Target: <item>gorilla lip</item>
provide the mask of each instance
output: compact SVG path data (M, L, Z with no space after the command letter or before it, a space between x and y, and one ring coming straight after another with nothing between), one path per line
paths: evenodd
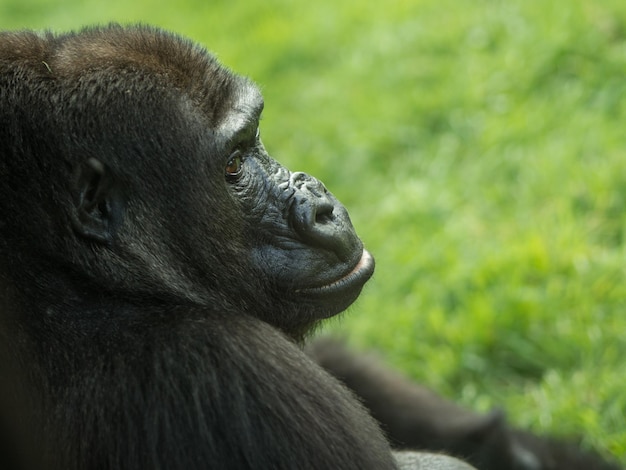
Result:
M317 287L298 289L297 292L308 294L327 294L335 292L351 286L357 282L361 286L370 278L374 270L374 259L370 253L367 250L363 249L361 257L352 270L340 278L328 284Z

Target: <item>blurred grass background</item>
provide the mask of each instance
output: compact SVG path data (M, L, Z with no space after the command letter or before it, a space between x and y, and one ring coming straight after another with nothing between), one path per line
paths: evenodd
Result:
M513 423L539 432L560 435L582 435L584 445L610 452L626 464L626 122L626 2L619 0L561 2L556 0L393 0L378 2L266 0L262 2L227 1L85 0L0 0L0 27L65 30L108 21L152 23L187 35L212 49L225 64L260 83L267 101L261 130L268 151L289 167L316 174L348 207L358 231L377 259L377 273L356 305L328 328L346 335L356 348L376 349L396 367L434 389L477 410L504 407Z

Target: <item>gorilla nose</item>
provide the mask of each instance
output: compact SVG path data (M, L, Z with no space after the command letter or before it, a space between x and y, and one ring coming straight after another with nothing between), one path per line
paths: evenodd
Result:
M306 242L332 251L342 260L348 259L353 254L354 246L359 243L355 232L346 210L325 187L322 182L305 173L297 172L290 175L290 187L294 189L292 206L290 215L293 227L298 235Z

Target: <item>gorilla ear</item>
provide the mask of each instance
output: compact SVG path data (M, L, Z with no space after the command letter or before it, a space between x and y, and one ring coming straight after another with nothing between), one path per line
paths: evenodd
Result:
M79 235L97 242L108 244L112 241L114 229L120 216L119 205L114 189L114 179L109 170L98 160L94 158L90 158L78 168L76 179L76 186L77 192L73 209L72 218L73 228Z

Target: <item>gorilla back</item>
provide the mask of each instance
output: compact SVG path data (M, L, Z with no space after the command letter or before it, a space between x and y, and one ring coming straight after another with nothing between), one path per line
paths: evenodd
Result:
M59 36L28 32L0 33L0 398L1 459L3 467L64 469L209 468L395 468L389 446L371 418L342 386L309 360L295 344L316 321L338 313L354 301L373 270L373 261L355 234L346 211L319 181L303 173L292 173L269 158L259 138L258 123L263 104L256 86L221 67L206 51L181 38L147 27L112 26Z

